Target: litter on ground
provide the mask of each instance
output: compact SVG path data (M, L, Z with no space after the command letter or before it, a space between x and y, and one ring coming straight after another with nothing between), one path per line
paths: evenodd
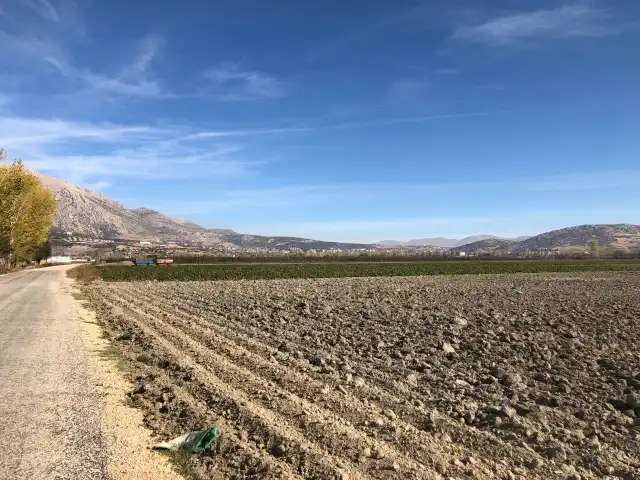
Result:
M208 429L197 431L192 431L171 440L157 444L154 448L160 450L179 450L181 449L191 453L201 454L210 451L212 443L214 442L217 435L216 427L213 427Z

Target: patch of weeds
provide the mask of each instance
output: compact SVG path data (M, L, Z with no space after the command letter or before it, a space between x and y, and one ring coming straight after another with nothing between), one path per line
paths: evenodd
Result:
M191 466L190 458L193 454L181 449L180 450L170 451L165 452L168 457L175 468L177 473L187 479L201 479L200 475L196 472L192 465Z
M100 358L107 359L113 362L116 366L121 372L127 372L128 370L127 362L119 348L113 345L110 345L105 348L99 352Z

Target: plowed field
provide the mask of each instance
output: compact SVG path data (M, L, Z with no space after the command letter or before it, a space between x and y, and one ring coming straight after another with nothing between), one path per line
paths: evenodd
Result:
M106 331L125 356L136 387L129 399L144 410L146 423L164 439L190 430L215 425L220 435L210 456L187 458L194 473L203 478L267 478L320 479L540 478L551 479L640 478L640 277L637 273L550 274L202 282L96 282L84 288Z

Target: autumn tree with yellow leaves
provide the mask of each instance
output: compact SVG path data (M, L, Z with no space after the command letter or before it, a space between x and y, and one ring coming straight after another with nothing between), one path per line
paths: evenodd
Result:
M47 243L49 231L53 220L55 209L55 199L53 193L44 187L36 175L25 168L22 162L18 160L9 163L4 150L0 149L0 257L4 258L10 266L16 262L33 260L40 248Z

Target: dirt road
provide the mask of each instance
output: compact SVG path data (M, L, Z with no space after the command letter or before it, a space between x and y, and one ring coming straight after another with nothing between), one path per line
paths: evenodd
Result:
M89 384L82 338L79 323L73 320L74 310L73 299L58 292L62 273L59 267L18 273L0 277L0 478L13 479L98 479L107 478L106 462L98 423L99 413L96 396Z
M0 276L0 479L65 480L176 479L175 475L165 459L147 450L152 440L141 426L141 419L124 402L125 392L129 387L113 365L113 360L103 355L105 344L99 329L71 294L72 282L65 275L66 267L53 267Z

